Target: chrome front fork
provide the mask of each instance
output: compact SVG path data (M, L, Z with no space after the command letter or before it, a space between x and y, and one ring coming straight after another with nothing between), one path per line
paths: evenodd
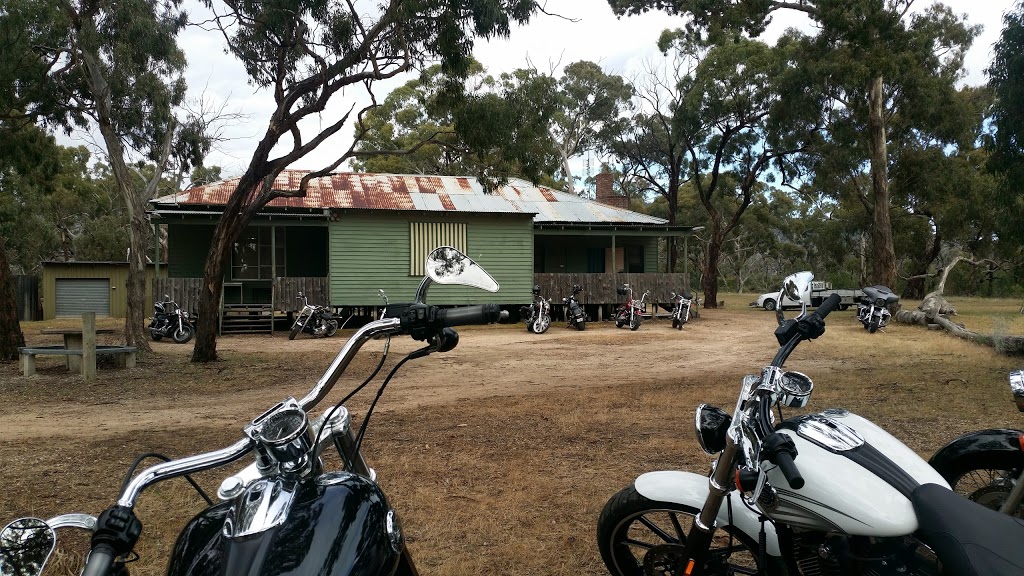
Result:
M1022 471L1008 497L999 510L1002 513L1015 516L1018 508L1024 495L1024 471Z

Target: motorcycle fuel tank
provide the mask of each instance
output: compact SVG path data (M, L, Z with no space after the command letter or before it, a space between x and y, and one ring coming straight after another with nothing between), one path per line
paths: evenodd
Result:
M168 576L295 576L313 574L327 576L390 575L395 573L403 544L397 521L376 484L361 476L345 473L335 473L296 482L275 478L259 480L251 485L236 499L206 509L189 522L180 535L170 558Z
M887 537L908 535L917 530L918 522L910 497L911 492L919 485L931 483L949 488L947 482L916 453L870 421L844 410L828 410L822 413L797 417L783 422L778 430L793 440L799 453L794 461L806 483L800 490L792 489L776 467L767 472L768 481L777 491L777 505L767 513L772 518L795 527L865 536Z

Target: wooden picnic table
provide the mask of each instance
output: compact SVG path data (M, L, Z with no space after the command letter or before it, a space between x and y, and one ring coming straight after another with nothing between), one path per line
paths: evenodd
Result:
M83 346L83 329L79 328L45 328L41 330L41 334L46 335L54 335L58 334L63 335L65 349L70 350L82 350ZM68 355L66 358L66 364L69 370L74 373L80 373L82 357L78 355ZM95 334L113 334L115 329L108 329L96 328Z

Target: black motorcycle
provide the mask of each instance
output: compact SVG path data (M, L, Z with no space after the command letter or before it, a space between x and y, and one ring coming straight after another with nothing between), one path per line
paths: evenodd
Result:
M304 332L314 336L332 337L339 328L338 320L328 307L308 304L308 298L300 291L296 298L302 300L303 307L294 322L288 336L288 340L293 340L299 332Z
M582 331L586 329L586 315L582 305L577 301L576 295L584 290L578 285L572 285L572 295L562 299L565 306L565 316L569 327Z
M497 304L443 309L423 303L430 283L470 285L494 292L499 286L482 268L454 248L441 247L427 256L427 276L421 281L414 303L389 306L388 316L364 325L348 340L314 388L302 400L285 399L244 427L244 437L228 447L152 466L135 475L134 464L115 504L96 517L84 514L61 515L47 521L31 518L14 521L0 532L0 575L39 576L53 549L58 528L77 527L91 532L91 546L83 576L126 575L125 563L136 558L133 549L143 529L133 510L143 491L156 483L233 463L251 453L255 462L224 479L218 490L219 503L213 503L185 525L172 551L167 572L168 576L189 576L314 574L336 576L417 575L398 519L359 450L376 401L371 404L357 434L353 432L345 402L376 378L387 357L391 335L407 335L426 344L397 363L379 386L377 398L406 361L453 349L460 339L452 326L490 323L503 316ZM314 420L309 413L327 396L364 343L385 337L384 352L370 377ZM343 462L341 470L326 470L321 455L333 446Z
M899 301L899 296L893 293L889 288L880 285L878 286L866 287L862 290L864 294L858 303L857 318L870 333L875 333L878 329L883 328L887 325L891 317L889 307Z
M170 337L177 343L181 344L189 342L194 334L194 326L188 313L181 309L176 302L170 299L169 295L164 295L164 301L154 303L154 315L149 326L151 338L155 341L159 341L166 337Z
M671 315L672 321L672 327L681 330L684 324L689 321L691 314L691 310L694 300L692 295L689 290L684 290L682 294L671 293L672 305Z
M929 462L946 480L955 491L986 507L1024 519L1024 434L1024 430L1014 429L988 429L969 433L954 439L935 453ZM1009 382L1018 410L1024 413L1024 371L1018 370L1010 373Z

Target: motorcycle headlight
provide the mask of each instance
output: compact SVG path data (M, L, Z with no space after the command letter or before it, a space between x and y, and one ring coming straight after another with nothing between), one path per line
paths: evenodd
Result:
M886 303L884 298L879 298L875 300L875 306L882 307L884 307Z
M695 427L696 436L700 446L707 454L712 455L722 451L726 445L727 431L731 422L731 416L723 410L717 407L705 404L701 404L696 410Z

